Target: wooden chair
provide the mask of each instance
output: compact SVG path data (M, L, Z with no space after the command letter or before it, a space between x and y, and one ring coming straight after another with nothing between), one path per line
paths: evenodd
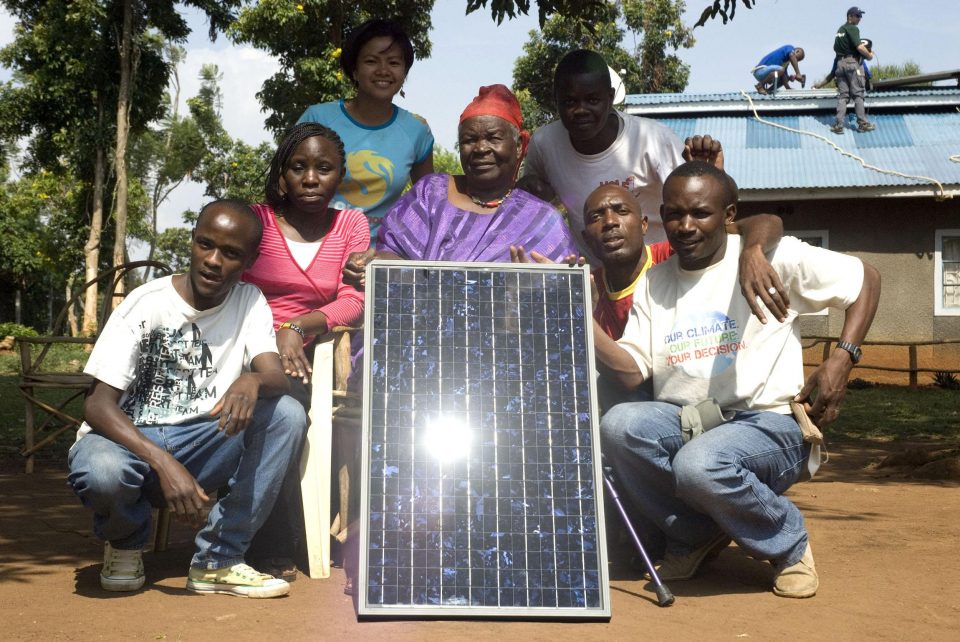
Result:
M343 544L346 540L351 510L351 478L356 484L361 420L360 395L346 390L351 370L351 338L356 328L336 327L328 335L318 338L314 356L310 423L300 463L301 490L306 537L308 576L315 578L325 578L330 576L331 536ZM335 460L338 484L336 515L331 521L332 475Z
M19 347L21 376L18 388L25 401L25 439L21 454L26 458L25 472L32 473L34 468L34 455L69 430L79 428L83 419L66 411L69 404L85 394L94 379L81 372L48 371L45 360L53 346L70 344L91 345L96 342L96 337L73 337L63 336L69 311L93 284L99 284L103 300L98 318L97 335L102 330L113 308L118 286L132 270L149 267L162 274L169 274L172 270L162 262L142 260L130 262L103 272L83 285L78 292L65 303L52 325L51 335L35 337L16 336ZM42 399L42 393L55 391L68 393L64 399L53 401Z

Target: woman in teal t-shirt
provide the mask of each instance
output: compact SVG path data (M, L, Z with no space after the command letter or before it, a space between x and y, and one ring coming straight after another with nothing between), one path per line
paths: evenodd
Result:
M433 137L429 127L423 119L393 104L393 98L400 90L414 60L412 43L401 27L394 21L375 19L360 25L347 39L340 58L342 68L355 87L355 96L350 99L317 104L307 109L297 122L318 122L336 131L344 143L347 157L346 174L330 206L340 209L360 209L366 213L371 229L371 246L376 244L376 234L381 219L401 194L406 184L433 172Z

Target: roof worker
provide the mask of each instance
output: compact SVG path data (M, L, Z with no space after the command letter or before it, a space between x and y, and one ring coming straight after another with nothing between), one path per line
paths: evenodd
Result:
M868 46L862 42L858 26L864 11L854 5L847 12L846 21L837 31L834 42L834 50L836 54L836 78L838 94L836 121L830 130L836 134L844 134L843 124L846 114L848 101L853 98L859 133L875 130L875 125L867 120L864 105L866 82L862 66L862 59L872 60L874 54Z
M819 83L814 85L814 89L821 89L827 87L836 77L836 72L838 61L839 60L835 58L832 64L832 68L826 77ZM872 74L865 60L860 63L864 72L865 87L866 91L872 91ZM864 45L872 52L872 40L864 38L860 43Z
M799 62L805 58L804 50L789 44L785 44L763 57L752 71L753 76L758 82L755 87L757 92L761 94L773 93L779 85L789 89L791 81L798 81L804 87L806 80L806 75L801 73L799 67ZM788 74L788 66L792 66L795 74Z

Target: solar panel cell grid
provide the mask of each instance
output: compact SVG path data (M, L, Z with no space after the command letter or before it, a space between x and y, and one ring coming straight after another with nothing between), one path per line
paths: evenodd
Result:
M433 263L373 264L366 278L373 296L368 298L361 571L361 614L516 614L602 617L609 614L598 478L595 450L587 277L585 270L552 267L481 265L467 267Z

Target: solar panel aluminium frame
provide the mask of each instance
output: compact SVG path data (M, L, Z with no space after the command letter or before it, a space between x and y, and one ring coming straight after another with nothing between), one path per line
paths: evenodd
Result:
M359 563L357 585L358 615L363 618L427 617L432 618L490 618L606 620L611 616L611 605L607 560L602 478L592 320L590 313L590 276L588 266L574 267L562 265L499 263L469 263L430 261L375 260L366 267L366 289L364 355L363 413L361 449L361 498L359 540ZM379 570L370 566L371 507L372 469L371 463L372 393L373 339L378 330L374 325L375 316L388 302L374 298L380 271L394 268L405 270L450 270L463 272L498 273L524 272L545 274L561 272L572 276L580 285L583 296L583 347L586 353L586 376L583 382L588 389L589 415L583 428L590 431L589 487L592 492L592 528L595 539L597 589L590 591L600 599L595 605L572 606L562 605L550 606L494 606L459 602L419 604L384 604L371 601L368 585L371 575ZM587 558L585 546L581 538L580 560ZM557 574L555 557L552 573ZM582 422L582 415L577 414L577 421Z

